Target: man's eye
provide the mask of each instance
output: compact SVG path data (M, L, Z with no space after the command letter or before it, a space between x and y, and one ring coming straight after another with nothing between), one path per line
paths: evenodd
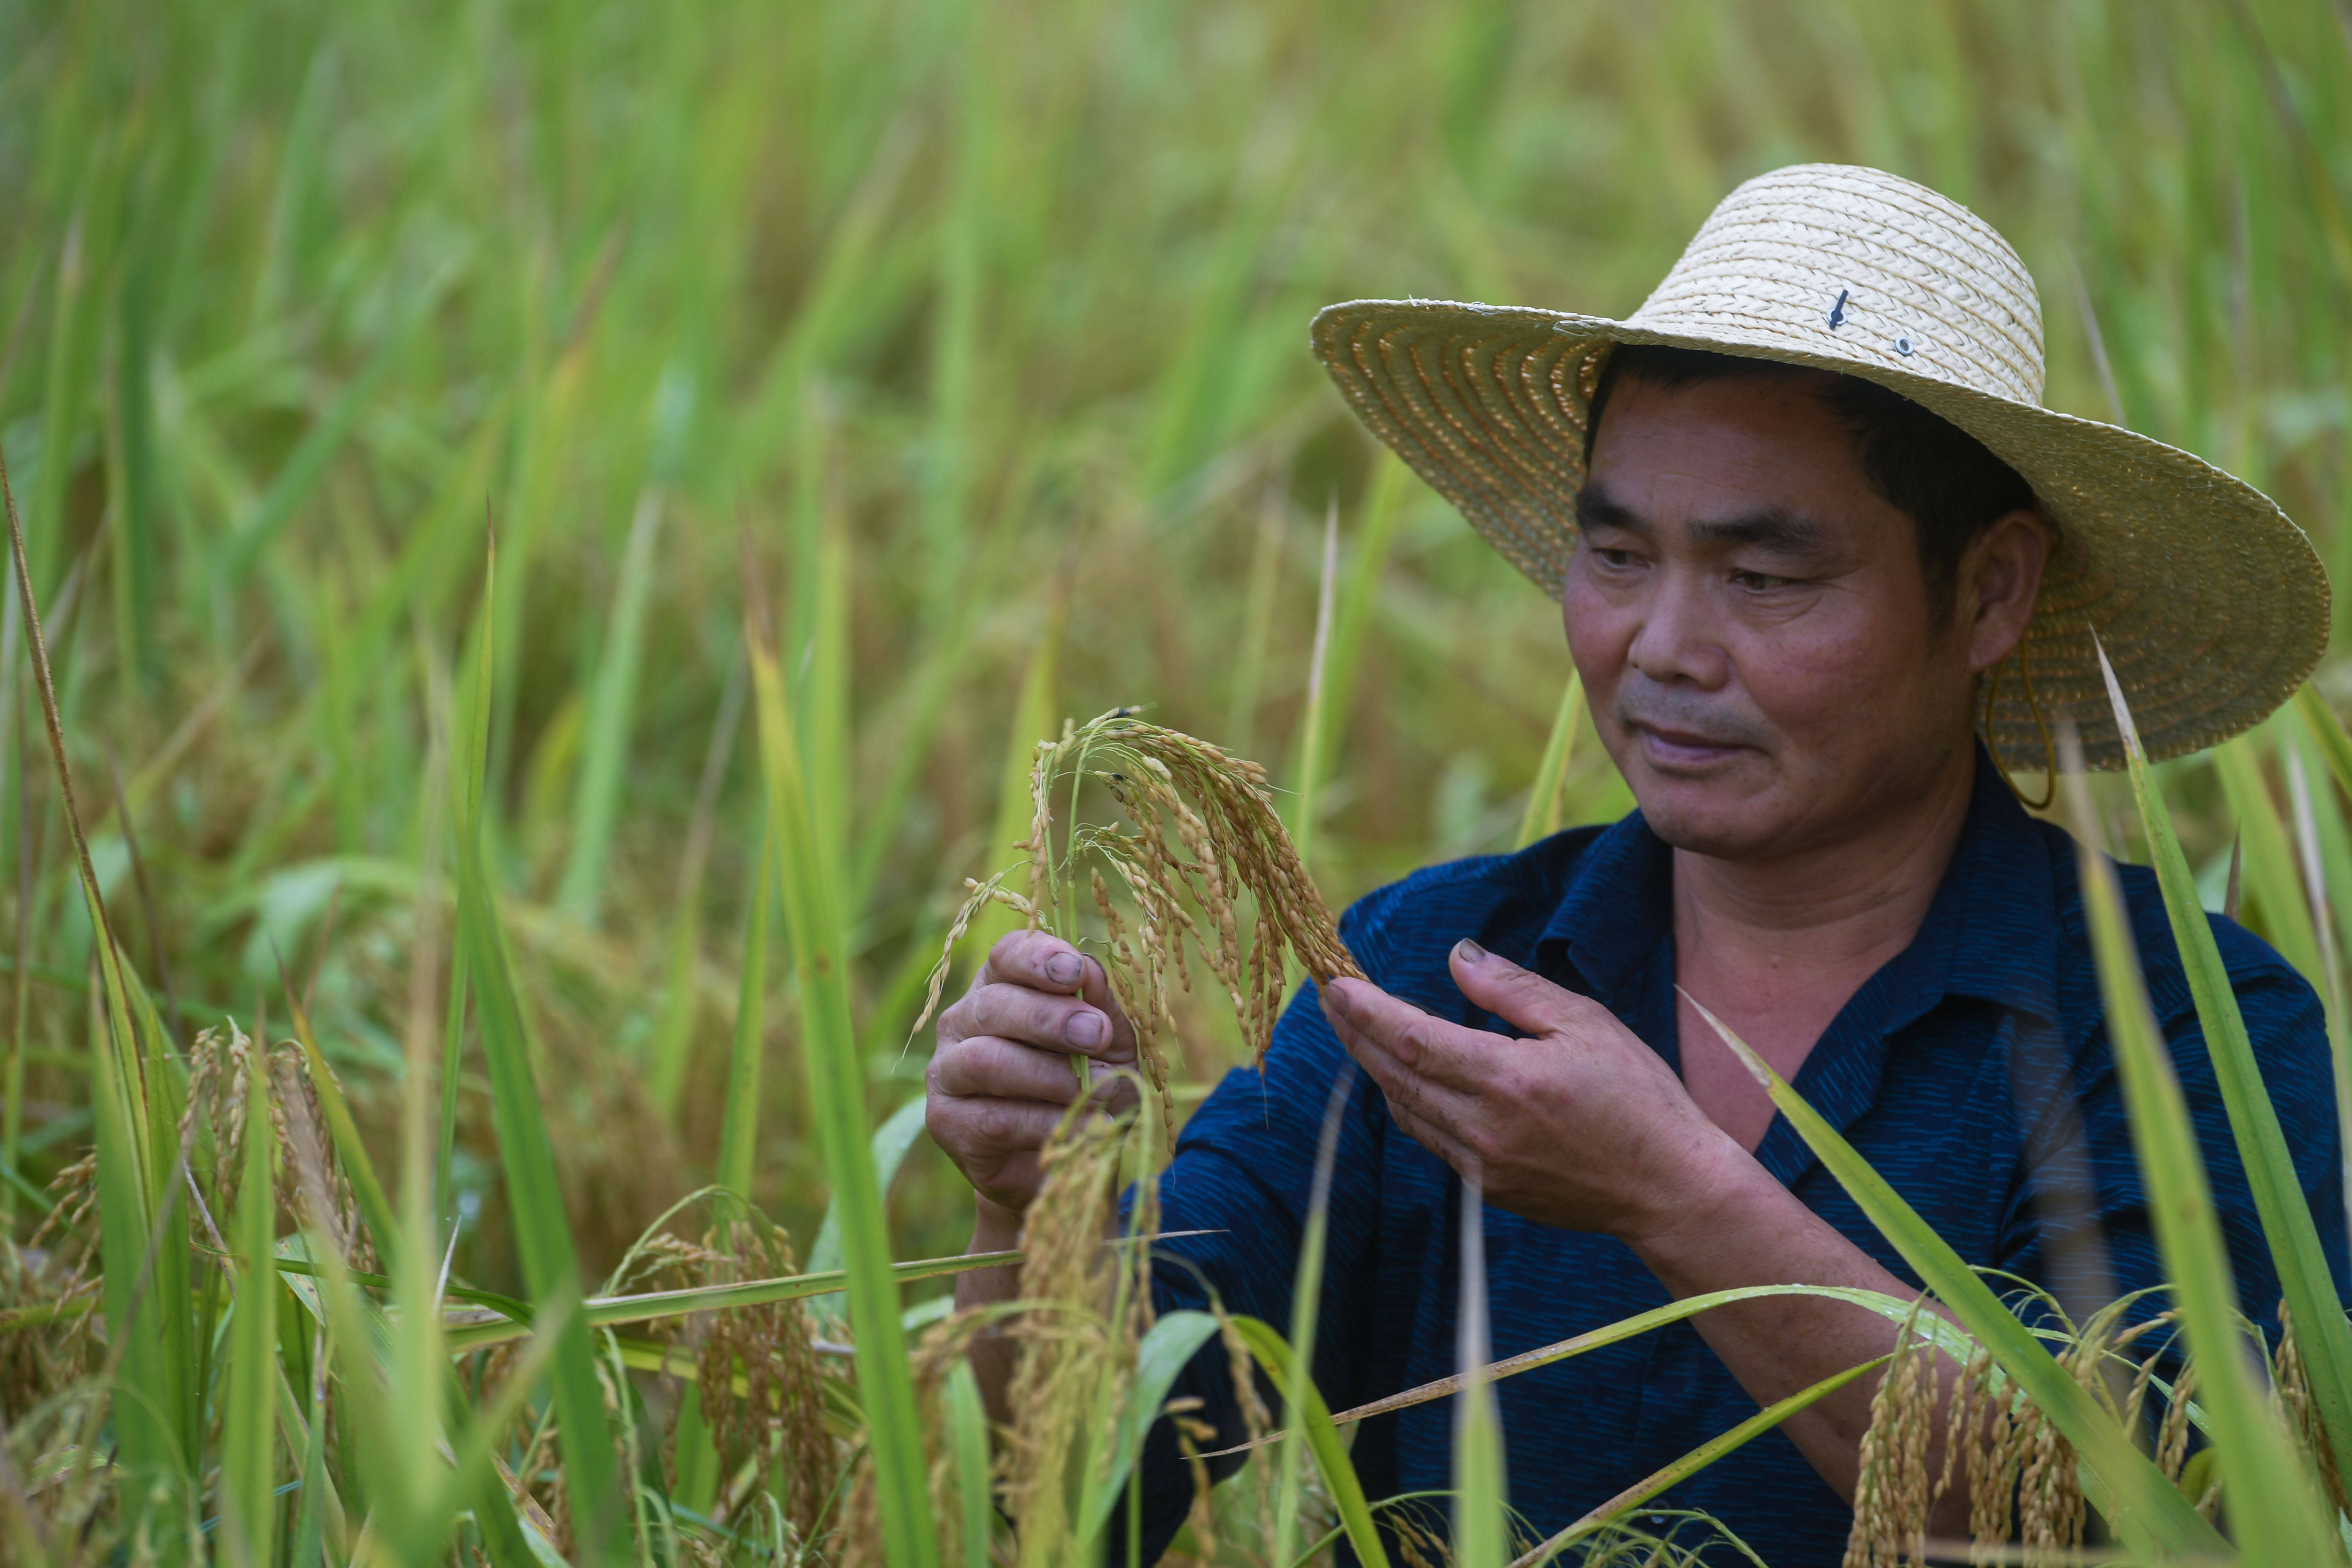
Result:
M1605 565L1614 569L1622 569L1631 565L1634 560L1631 551L1603 547L1595 547L1594 554Z
M1731 573L1731 580L1736 586L1752 592L1763 592L1791 585L1795 579L1745 570Z

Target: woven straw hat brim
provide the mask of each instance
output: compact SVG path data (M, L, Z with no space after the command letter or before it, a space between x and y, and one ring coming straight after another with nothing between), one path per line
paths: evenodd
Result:
M2080 731L2088 766L2115 770L2125 763L2094 647L2093 630L2112 661L2149 755L2162 760L2215 744L2248 729L2290 697L2322 658L2328 622L2329 585L2304 533L2262 492L2187 452L2116 426L1852 357L1798 352L1768 331L1750 342L1735 326L1691 334L1559 311L1433 301L1367 300L1328 307L1315 319L1311 343L1356 414L1529 578L1557 598L1573 542L1573 505L1581 483L1588 405L1608 350L1617 343L1656 344L1762 358L1864 377L1915 400L1982 442L2031 484L2060 537L2021 650L2007 662L1984 731L2003 766L2038 773L2047 754L2018 661L2046 722L2070 720Z

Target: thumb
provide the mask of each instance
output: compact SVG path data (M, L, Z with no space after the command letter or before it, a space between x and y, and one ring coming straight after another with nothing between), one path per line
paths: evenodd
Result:
M1468 1000L1529 1035L1552 1035L1569 1030L1591 1004L1582 996L1486 950L1474 941L1464 938L1450 953L1450 968L1458 987Z

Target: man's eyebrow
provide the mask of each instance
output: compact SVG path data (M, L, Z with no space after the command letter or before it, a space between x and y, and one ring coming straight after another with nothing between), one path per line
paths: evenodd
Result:
M1828 549L1832 537L1831 531L1814 519L1780 508L1770 508L1724 519L1694 520L1687 527L1694 539L1707 544L1758 547L1785 554L1811 554Z
M1597 483L1588 483L1578 493L1574 506L1576 523L1582 531L1609 526L1645 536L1653 531L1646 521L1619 502Z
M1779 506L1726 518L1694 520L1687 528L1695 542L1712 546L1755 547L1787 555L1817 554L1831 548L1832 531L1817 520ZM1580 529L1613 528L1646 537L1656 531L1646 519L1613 498L1599 484L1588 484L1579 494L1575 502L1576 522Z

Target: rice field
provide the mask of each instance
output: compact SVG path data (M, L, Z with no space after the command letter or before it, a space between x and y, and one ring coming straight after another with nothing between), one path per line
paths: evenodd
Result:
M919 1129L926 999L971 883L1025 863L1038 743L1119 706L1265 766L1265 797L1331 910L1412 868L1622 813L1631 801L1573 703L1556 612L1351 422L1305 349L1307 317L1333 300L1405 294L1628 311L1735 182L1806 158L1877 163L1965 201L2013 239L2042 289L2053 404L2194 449L2271 491L2352 582L2352 13L2337 3L1881 4L949 0L681 5L75 1L0 5L0 436L20 537L0 631L0 1555L29 1563L1076 1563L1125 1539L1124 1478L1179 1353L1222 1342L1298 1427L1205 1501L1180 1551L1233 1564L1397 1552L1281 1326L1143 1313L1140 1247L1092 1247L1111 1188L1166 1147L1159 1116L1069 1133L1058 1231L1031 1247L1085 1331L1023 1342L1053 1421L991 1439L946 1306L970 1196ZM2320 1276L2278 1364L2289 1420L2233 1356L2199 1355L2210 1448L2139 1457L2091 1365L2130 1354L2095 1323L2051 1352L1994 1321L1924 1234L1905 1253L1968 1327L1987 1406L2077 1455L2083 1494L2042 1500L2044 1522L2087 1507L2134 1558L2318 1561L2337 1552L2336 1480L2352 1444L2352 1342ZM2343 1052L2352 667L2339 648L2295 706L2247 739L2054 806L2084 834L2168 870L2177 909L2242 896L2242 914L2319 985ZM1171 1121L1253 1047L1249 1014L1201 984L1171 993L1161 1100ZM1479 1568L1521 1552L1473 1380L1451 1535L1412 1548ZM2192 1345L2226 1332L2226 1274L2190 1223L2166 1239ZM1566 1560L1682 1560L1599 1517ZM977 907L945 984L1021 910ZM1063 831L1124 818L1095 790L1055 800ZM2250 1505L2207 1522L2207 1473ZM2127 1034L2128 955L2107 976Z

